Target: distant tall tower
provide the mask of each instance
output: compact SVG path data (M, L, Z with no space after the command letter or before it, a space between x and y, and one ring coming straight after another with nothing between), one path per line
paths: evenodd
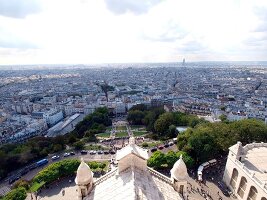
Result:
M183 62L182 65L185 66L185 58L183 58Z

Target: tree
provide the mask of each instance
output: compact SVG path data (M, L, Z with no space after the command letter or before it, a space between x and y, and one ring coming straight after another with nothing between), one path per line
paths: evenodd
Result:
M27 191L29 188L30 183L28 181L24 180L21 179L21 180L16 181L13 186L13 188L17 188L22 187L26 189Z
M66 159L68 160L64 160L50 164L50 165L41 171L33 178L33 182L39 182L39 183L43 181L46 183L50 183L58 179L59 178L70 175L73 175L74 173L77 169L80 163L80 161L73 159Z
M226 106L222 106L219 108L223 111L227 110L226 109Z
M135 110L142 111L146 111L148 109L146 105L144 104L136 104L138 105L133 105L135 106L131 107L129 111L134 111Z
M214 138L211 133L212 131L212 129L211 129L207 127L203 128L197 129L189 139L188 143L191 148L195 158L196 158L198 163L207 161L209 159L213 158L217 155L218 151L218 147L216 143Z
M173 124L169 126L168 132L168 136L169 138L173 138L176 137L178 132L175 125L174 126Z
M156 121L154 125L155 130L160 136L168 134L167 133L170 125L173 124L173 114L171 113L165 113L161 115L160 115L158 119Z
M245 119L247 120L242 120L233 122L230 126L231 129L235 130L236 137L238 141L240 141L244 144L255 142L267 142L267 125L264 124L264 122L258 120L252 119Z
M23 187L19 187L19 188L14 189L9 192L6 196L4 196L3 200L25 200L27 196L26 191L27 190Z
M165 159L168 166L168 168L172 168L175 163L178 159L177 154L176 153L172 151L167 151L169 152L165 155Z
M97 142L98 141L95 134L93 130L88 130L90 131L86 131L85 136L85 138L84 138L86 142Z
M227 116L223 114L219 116L219 118L222 122L226 122L227 120Z
M195 163L194 159L185 152L184 151L180 151L176 153L177 158L181 158L180 157L181 154L183 158L183 160L185 163L187 167L187 168L191 168L193 167Z
M193 130L191 129L187 129L186 131L179 134L178 133L177 142L177 147L179 150L183 150L184 148L188 143L188 141L190 137L193 132Z
M148 143L144 142L143 144L142 142L142 147L145 148L147 148L149 146Z
M73 145L76 150L82 150L84 147L85 143L82 141L78 141L73 144Z
M130 124L137 125L141 125L143 124L143 120L145 116L145 113L143 111L135 110L131 110L128 112L127 119L130 123Z
M68 143L71 144L75 143L77 140L77 136L76 138L75 134L71 134L68 138Z
M163 168L162 167L162 165L166 163L166 161L164 153L160 152L161 151L158 151L154 152L148 160L148 166L153 167L157 169Z

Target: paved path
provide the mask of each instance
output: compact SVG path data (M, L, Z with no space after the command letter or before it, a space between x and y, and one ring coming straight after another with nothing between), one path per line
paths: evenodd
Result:
M188 187L189 200L203 200L207 199L218 200L221 198L221 200L234 200L230 197L228 197L224 195L221 191L213 182L208 181L207 180L205 186L204 184L200 184L190 177ZM208 195L212 198L209 198L207 194L210 194ZM219 196L218 194L219 191Z
M64 200L76 200L77 198L77 192L76 190L77 188L74 181L74 177L70 179L65 179L59 183L56 183L52 185L47 189L42 189L40 193L37 196L37 200ZM36 198L31 199L31 195L29 193L26 199L27 200L36 200ZM62 192L63 190L65 191L65 195L63 196ZM69 183L69 181L70 180L73 182ZM32 195L33 197L35 196L33 195Z

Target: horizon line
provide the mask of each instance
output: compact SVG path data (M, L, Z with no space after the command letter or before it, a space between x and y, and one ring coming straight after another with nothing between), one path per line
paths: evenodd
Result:
M112 65L131 64L169 64L173 64L178 63L176 64L181 64L184 62L182 61L171 61L169 62L123 62L97 63L48 63L30 64L0 64L0 67L5 66L30 66L47 65ZM244 63L265 63L265 61L267 65L267 59L266 61L262 60L256 61L249 61L241 60L229 61L225 60L225 61L220 60L220 61L215 60L203 61L205 60L195 61L186 61L185 59L185 64L204 63L239 63L237 62Z

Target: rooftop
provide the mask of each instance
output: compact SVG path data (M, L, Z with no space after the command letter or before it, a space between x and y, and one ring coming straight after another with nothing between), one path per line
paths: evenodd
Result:
M248 169L255 173L255 176L262 181L267 181L267 147L263 146L259 147L255 147L247 151L247 152L245 155L243 163Z
M179 193L174 190L173 186L161 178L150 172L150 170L144 171L137 168L133 169L129 168L118 175L116 173L112 173L112 175L104 180L94 187L94 188L88 196L83 199L88 200L104 200L102 199L109 200L115 199L118 200L123 200L127 199L131 200L139 199L156 200L160 199L177 200L182 199Z

